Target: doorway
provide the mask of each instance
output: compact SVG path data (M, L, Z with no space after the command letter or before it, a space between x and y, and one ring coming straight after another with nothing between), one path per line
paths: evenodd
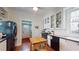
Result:
M32 36L32 21L27 21L23 20L22 23L22 42L26 42L29 41L29 40Z
M23 19L22 24L22 36L23 40L24 38L28 38L32 37L32 21L24 21Z
M24 51L29 51L30 49L30 39L32 36L32 21L28 21L22 20L22 46L21 50Z

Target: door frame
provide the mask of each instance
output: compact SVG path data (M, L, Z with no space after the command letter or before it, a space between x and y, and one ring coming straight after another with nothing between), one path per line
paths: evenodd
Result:
M25 22L30 22L31 24L31 38L32 36L32 21L30 20L23 20L21 21L22 28L21 33L23 30L23 24L22 23ZM22 37L22 39L23 39L23 38Z

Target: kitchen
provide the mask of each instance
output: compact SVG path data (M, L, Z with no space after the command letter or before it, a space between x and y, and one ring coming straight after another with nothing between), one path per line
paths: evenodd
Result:
M4 7L2 8L6 10L7 11L3 13L7 13L5 15L1 15L2 18L1 19L5 21L6 20L15 22L17 25L17 38L15 42L15 46L19 46L22 45L22 23L23 19L25 21L31 21L32 23L32 29L31 27L32 31L32 37L42 37L46 39L47 39L48 46L57 51L78 51L79 49L79 35L78 37L79 31L79 8L75 7L38 7L38 11L34 11L33 12L32 7ZM6 50L5 49L6 47L5 45L2 44L2 45L0 45L1 46L2 46L3 45L3 47L3 49L2 48L2 47L0 47L0 49L1 49L4 50L2 49ZM19 20L21 21L18 21Z
M48 28L49 27L47 26L52 25L50 24L51 22L50 20L47 24L44 24L44 28L45 26L46 32L50 33L49 36L52 36L53 38L51 41L50 38L52 37L48 38L49 44L50 45L55 48L55 49L59 51L59 50L62 51L78 51L79 49L79 45L78 47L79 43L79 35L78 37L79 31L78 23L79 24L78 14L79 16L78 12L78 8L60 8L60 10L56 11L58 13L59 11L60 15L58 14L53 15L48 18L50 18L54 21L52 23L54 24L51 26L50 27L50 28ZM58 40L56 44L55 39L57 39ZM49 29L47 29L46 30L46 26L47 28ZM50 35L52 34L53 34L54 35ZM53 20L52 18L53 16ZM46 22L46 19L45 20ZM54 32L52 33L51 32Z

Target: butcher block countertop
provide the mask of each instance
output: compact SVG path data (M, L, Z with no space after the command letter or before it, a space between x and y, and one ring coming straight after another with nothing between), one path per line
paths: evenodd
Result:
M41 42L45 42L47 40L43 38L30 38L30 40L32 44Z

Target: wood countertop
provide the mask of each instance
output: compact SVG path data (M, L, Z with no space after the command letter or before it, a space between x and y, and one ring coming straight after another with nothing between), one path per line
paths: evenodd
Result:
M31 43L33 44L41 42L46 42L46 39L42 38L30 38Z

